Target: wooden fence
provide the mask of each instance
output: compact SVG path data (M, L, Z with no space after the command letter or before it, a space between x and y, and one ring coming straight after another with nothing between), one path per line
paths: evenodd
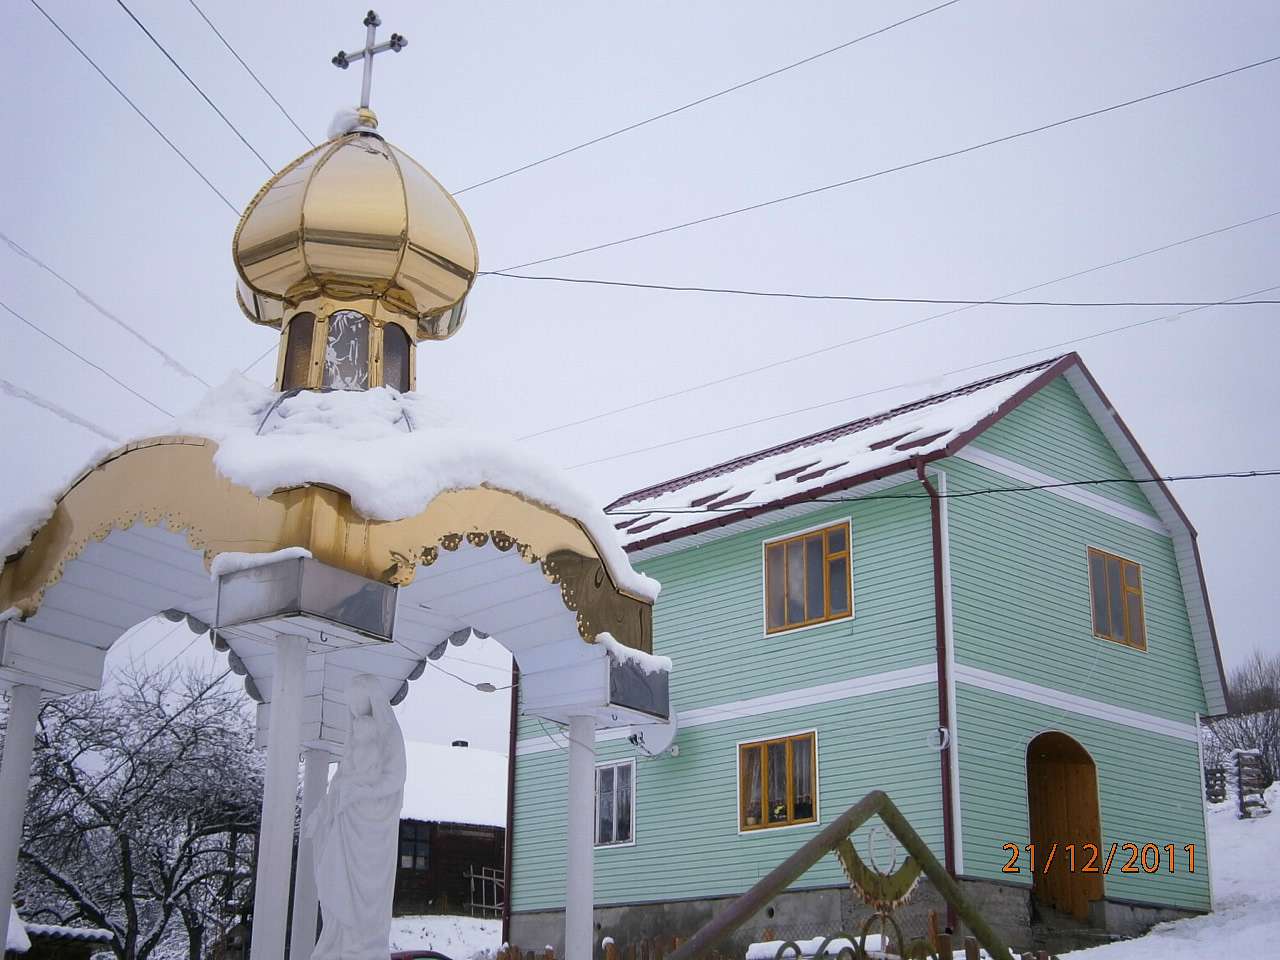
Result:
M1204 772L1205 782L1205 794L1207 802L1220 803L1225 801L1227 797L1227 775L1225 767L1207 767Z

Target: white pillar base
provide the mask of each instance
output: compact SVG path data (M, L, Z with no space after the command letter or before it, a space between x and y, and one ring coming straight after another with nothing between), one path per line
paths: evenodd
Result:
M7 942L11 902L15 886L18 854L26 808L35 729L40 705L41 687L21 683L10 688L7 726L2 759L0 763L0 944Z
M301 636L282 635L277 637L272 679L270 732L259 837L258 858L250 960L283 960L285 952L289 889L293 847L293 833L307 641Z
M565 930L565 960L591 960L593 953L593 876L595 793L594 749L595 739L595 722L592 716L570 717L569 731L568 812Z
M302 834L299 838L294 884L290 945L290 960L309 960L315 947L318 910L318 895L314 869L314 840ZM332 757L327 749L308 747L303 753L304 764L301 819L304 829L310 815L318 806L327 791L329 766Z

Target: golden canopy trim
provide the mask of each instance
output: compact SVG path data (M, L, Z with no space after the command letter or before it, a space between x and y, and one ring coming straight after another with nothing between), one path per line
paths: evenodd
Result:
M418 566L435 563L440 551L493 544L498 550L516 549L527 562L539 562L548 579L560 585L565 607L576 614L579 633L591 643L599 632L611 632L622 642L647 652L651 646L651 604L618 588L601 559L596 545L580 522L509 491L483 486L443 491L416 515L398 520L370 520L356 512L347 493L325 485L299 485L261 497L220 475L213 461L218 446L211 440L190 436L165 436L123 446L80 477L59 500L54 511L25 549L6 561L0 573L0 610L15 606L24 618L36 614L46 591L91 541L103 541L110 533L141 523L185 534L192 548L202 551L206 569L220 552L270 552L293 546L305 547L317 560L365 577L400 586L412 583Z

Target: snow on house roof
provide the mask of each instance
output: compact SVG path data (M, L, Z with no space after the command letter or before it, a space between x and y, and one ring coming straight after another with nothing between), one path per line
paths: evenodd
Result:
M261 496L302 484L324 484L346 491L359 514L374 520L399 520L419 514L438 494L453 489L486 486L517 494L580 522L586 528L616 584L628 594L652 601L660 588L654 580L632 570L610 520L602 513L598 501L566 476L565 472L514 444L458 420L436 399L420 393L400 393L385 387L361 391L292 391L283 393L235 374L167 429L168 433L205 437L219 444L214 463L221 475ZM21 549L52 514L66 484L56 490L37 492L28 502L8 504L0 515L0 560ZM99 450L89 466L103 460Z
M821 491L907 468L916 458L934 456L998 411L1065 358L1055 357L899 406L624 495L607 507L629 551L675 537L706 525L709 517L730 517L736 504L745 510L818 495Z
M506 827L506 816L508 760L505 755L482 749L454 747L419 741L406 740L407 774L401 818L432 822L443 822Z
M106 929L32 923L24 921L18 915L15 907L11 902L9 908L10 914L5 946L6 952L25 953L31 949L31 936L46 939L71 940L105 943L112 941L113 933Z

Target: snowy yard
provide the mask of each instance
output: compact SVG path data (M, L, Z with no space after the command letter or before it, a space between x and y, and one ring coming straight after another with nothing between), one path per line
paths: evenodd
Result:
M1233 802L1208 806L1208 834L1216 911L1208 915L1159 925L1142 938L1068 954L1074 960L1202 960L1213 955L1247 958L1275 956L1280 942L1280 812L1259 820L1236 820ZM1265 797L1273 812L1280 806L1280 785L1272 785Z
M419 950L435 950L455 960L470 960L477 955L492 956L501 945L501 921L496 919L484 919L465 916L432 915L428 916L406 916L393 918L390 941L390 951Z

